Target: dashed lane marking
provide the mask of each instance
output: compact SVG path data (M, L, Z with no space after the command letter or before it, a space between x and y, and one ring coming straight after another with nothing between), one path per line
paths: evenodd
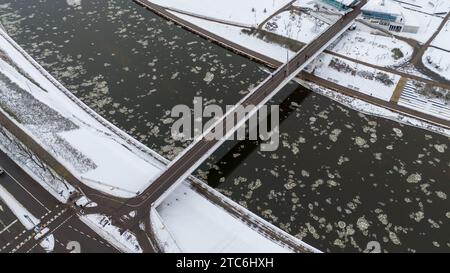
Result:
M90 235L85 233L74 227L70 225L68 225L69 228L89 238L97 242L98 242L103 245L113 249L113 247L107 243L103 242L103 240L99 240L96 238Z
M12 244L12 242L17 241L19 238L27 232L31 232L30 235L23 240L11 250L11 252L15 252L26 243L36 236L39 233L34 230L36 229L27 230L25 229L24 231L15 237L13 241L8 243L4 246L2 247L1 251L5 250L6 248ZM58 217L52 217L52 219L43 224L40 225L40 229L41 231L45 229L48 225L58 218L62 213L67 211L67 208L65 208L58 212ZM43 239L46 236L42 236ZM48 212L47 215L49 214Z
M51 234L55 232L57 230L63 225L71 219L75 214L73 214L71 215L60 224L52 230L51 230L46 234ZM40 242L40 241L38 242L31 247L27 252L28 253L34 249ZM45 236L41 237L44 238L45 238Z

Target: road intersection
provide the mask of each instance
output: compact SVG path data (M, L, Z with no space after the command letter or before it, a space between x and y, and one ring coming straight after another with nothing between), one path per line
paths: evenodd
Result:
M4 202L0 201L0 252L45 252L39 244L46 236L36 237L38 230L48 229L46 235L52 234L55 240L53 252L118 252L117 250L93 231L80 220L78 216L78 211L68 205L61 203L49 193L37 182L24 171L4 153L0 150L0 165L5 170L4 174L0 176L0 185L18 200L33 216L37 218L40 222L34 229L28 230L13 213Z

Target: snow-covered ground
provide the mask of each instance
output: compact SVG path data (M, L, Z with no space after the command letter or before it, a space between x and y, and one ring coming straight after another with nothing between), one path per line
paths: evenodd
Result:
M365 62L382 66L390 66L402 64L409 60L413 52L413 48L405 42L399 40L394 37L389 37L370 33L370 28L360 23L357 23L357 29L345 32L335 44L335 45L328 48L331 51Z
M389 101L401 76L390 74L359 64L323 53L308 66L307 70L317 76L336 83L340 85L365 94L387 101Z
M285 62L287 58L287 51L290 57L296 53L286 48L285 49L282 45L267 41L261 39L256 36L248 34L242 32L242 28L227 25L208 21L181 14L180 13L172 12L174 14L200 27L224 38L240 45L244 47L248 48L272 58L281 62Z
M440 95L441 96L437 97L438 91L434 90L427 90L425 93L423 84L419 83L415 83L412 81L408 81L403 90L399 99L398 104L399 105L422 112L435 116L442 119L450 120L450 95L445 96L450 92L443 89L441 89ZM418 89L422 89L422 91Z
M317 5L317 0L297 0L293 3L293 7L294 6L301 8L311 9L314 10L318 4Z
M366 62L376 64L382 66L389 66L398 65L406 62L412 56L413 48L405 42L399 40L394 37L372 34L373 29L368 27L361 23L357 23L357 29L345 32L337 42L328 49L343 55ZM299 14L296 12L285 11L274 17L265 24L263 28L264 30L305 43L309 43L313 40L330 25L310 15L303 12Z
M313 83L308 83L305 85L310 88L315 92L323 95L338 102L351 108L362 112L368 114L385 118L398 122L411 126L428 130L435 133L441 134L447 137L450 137L450 129L446 129L442 127L433 125L429 123L422 121L412 117L407 116L373 104L368 103L359 99L354 98L334 91L318 85ZM301 81L297 80L301 84L306 84Z
M20 222L27 230L33 230L36 226L40 224L40 220L38 219L25 208L20 202L15 199L13 195L8 192L4 187L0 185L0 198L8 207L11 211L17 218ZM40 246L46 251L49 252L53 251L54 246L55 242L53 235L48 235L45 239L40 242ZM38 232L38 230L35 231Z
M0 50L9 57L5 60L0 59L0 75L4 81L0 82L3 87L0 97L2 107L7 107L8 113L14 117L17 124L50 152L70 171L82 181L91 187L121 197L132 197L147 187L152 182L152 178L160 172L163 167L159 162L150 156L138 151L121 138L105 127L70 99L50 81L1 35L0 37Z
M304 43L308 43L317 37L320 33L326 29L329 25L318 19L317 19L310 15L303 13L298 14L297 12L289 11L285 11L275 16L264 25L263 28L268 31L273 32L284 37L287 37Z
M436 32L443 19L439 17L422 13L415 11L409 9L403 8L403 14L405 18L406 24L418 25L420 30L416 33L411 33L405 32L393 33L406 38L411 38L421 43L425 43L430 39L434 32Z
M184 183L177 187L170 196L159 205L157 211L164 225L153 225L160 228L157 233L169 232L171 236L166 236L165 244L168 250L174 251L178 250L182 252L201 252L212 253L222 252L226 253L233 252L289 252L289 249L281 246L248 227L246 224L235 218L219 207L211 203L189 187Z
M442 13L440 14L450 11L450 1L446 0L399 0L398 3L405 8L408 8L427 13L433 14Z
M185 0L151 0L150 2L169 8L173 8L204 16L216 18L222 20L230 21L238 23L256 26L268 18L274 13L292 0L238 0L216 1L192 0L187 1Z
M100 189L105 192L118 190L124 192L128 192L130 196L143 189L160 171L159 169L131 153L126 147L117 144L114 139L109 138L93 137L91 132L85 128L78 129L58 134L68 141L70 145L77 148L80 152L88 156L93 162L102 162L101 166L83 173L81 175L82 180L92 187Z
M383 36L372 28L357 22L357 28L352 31L348 31L327 49L358 60L382 66L396 66L406 63L411 57L413 50L409 44L393 37ZM386 101L390 100L400 78L398 75L387 73L345 60L340 60L347 64L349 69L359 71L354 73L343 73L322 64L321 68L314 71L318 76L354 90ZM263 36L244 34L241 28L213 22L173 12L172 13L188 21L217 35L281 62L286 62L286 51L291 56L295 53L285 48L283 44L268 40ZM297 13L283 12L273 18L264 26L265 30L273 32L279 35L296 39L298 34L298 40L305 42L314 39L314 34L309 27L314 27L314 20L304 13L301 17ZM421 12L404 9L407 17L422 26L418 34L404 33L395 33L401 36L413 38L425 43L442 22L442 17L428 15ZM314 1L309 1L302 3L295 1L294 5L314 8ZM315 64L320 66L320 58L316 58ZM321 60L329 63L331 58L329 55L326 60ZM317 14L318 12L311 11L310 14ZM323 23L322 28L327 24ZM276 23L276 28L273 23Z
M118 227L112 225L110 219L104 215L96 214L90 214L86 215L80 216L80 220L84 222L88 226L92 229L104 239L111 243L115 247L120 250L124 252L131 253L141 253L143 252L135 236L128 231L122 233Z
M40 161L36 155L29 150L26 146L19 142L17 138L0 126L0 149L4 152L24 170L29 175L51 194L61 202L66 203L69 197L75 190L71 185L67 183L55 172Z
M449 80L450 80L450 52L445 51L435 48L429 47L423 56L423 62L426 67L442 76L443 77Z
M447 22L443 28L440 32L435 38L432 42L431 45L434 46L439 47L443 49L450 50L450 21L447 21Z

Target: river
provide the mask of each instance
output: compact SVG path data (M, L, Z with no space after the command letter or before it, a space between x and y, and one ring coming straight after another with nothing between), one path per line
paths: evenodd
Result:
M400 124L393 121L362 114L295 84L290 84L284 90L282 95L271 101L281 106L280 147L274 152L260 152L259 143L254 141L240 142L229 151L218 151L195 173L227 196L281 228L323 251L336 252L362 252L370 241L379 242L382 251L395 252L448 252L450 248L450 200L450 173L449 138L420 129ZM193 96L203 96L205 104L216 103L222 105L235 103L266 75L259 65L219 47L164 20L130 1L122 0L76 0L58 1L0 0L0 20L12 37L54 76L93 109L149 147L170 159L180 152L188 143L175 141L170 137L170 110L177 104L192 105Z

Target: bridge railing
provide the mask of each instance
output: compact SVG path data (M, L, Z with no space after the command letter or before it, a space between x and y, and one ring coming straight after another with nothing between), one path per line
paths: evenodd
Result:
M201 141L207 135L211 133L213 129L226 120L226 118L236 111L237 108L241 105L249 98L260 88L266 84L272 79L272 75L276 74L288 67L291 61L306 50L310 46L317 40L321 38L333 25L331 25L322 31L321 31L317 38L302 48L302 49L292 56L288 58L287 62L280 66L261 82L251 91L245 96L240 100L231 108L219 119L215 122L206 130L201 134L194 139L193 142L174 158L167 167L169 167L179 160L181 158L191 149ZM244 119L247 120L251 116L249 112ZM229 136L226 136L223 138L228 139Z

